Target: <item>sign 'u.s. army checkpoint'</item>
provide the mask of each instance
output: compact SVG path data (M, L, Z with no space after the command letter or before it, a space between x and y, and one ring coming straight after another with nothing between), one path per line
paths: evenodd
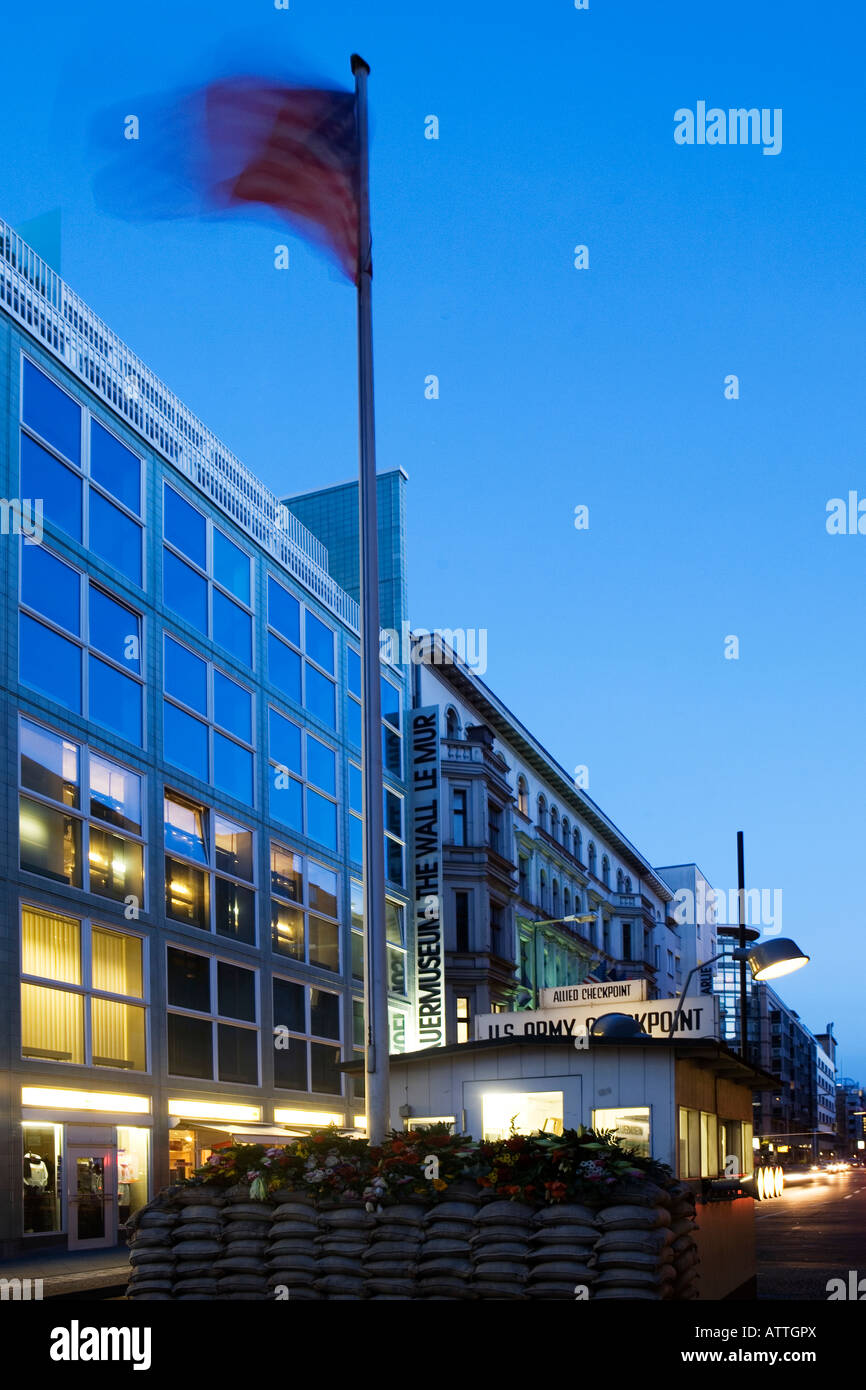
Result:
M693 996L680 1001L673 999L658 999L633 1002L614 1001L551 1009L531 1010L476 1016L476 1041L515 1036L556 1037L576 1039L589 1032L597 1018L616 1012L636 1019L649 1037L667 1038L676 1012L675 1039L717 1037L717 1000L707 996Z

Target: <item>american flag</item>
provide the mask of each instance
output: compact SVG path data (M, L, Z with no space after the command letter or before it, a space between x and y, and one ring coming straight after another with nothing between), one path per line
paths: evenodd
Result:
M354 284L359 276L359 147L354 94L344 90L278 86L257 78L236 78L212 83L205 90L205 127L209 155L211 191L216 201L229 206L245 203L266 204L281 211L302 234L324 242Z

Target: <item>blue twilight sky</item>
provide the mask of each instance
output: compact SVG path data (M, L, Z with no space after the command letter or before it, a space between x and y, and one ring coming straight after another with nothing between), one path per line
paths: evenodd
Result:
M231 70L295 60L349 86L348 54L358 49L371 64L378 464L409 471L410 606L414 625L487 629L489 683L567 768L587 764L592 795L654 864L696 860L716 887L736 886L735 831L744 829L749 885L783 890L783 926L814 959L780 990L814 1031L835 1020L842 1070L866 1080L861 994L864 910L854 891L866 835L863 722L865 537L826 534L826 501L866 487L863 459L864 204L863 16L853 4L732 0L723 7L595 0L582 12L569 0L442 0L434 6L382 0L291 0L287 11L270 4L152 0L144 7L91 0L83 7L44 0L37 21L19 5L5 17L0 69L0 215L15 224L59 205L63 220L63 275L263 480L282 493L345 479L356 471L354 293L326 261L265 219L126 225L95 209L89 126L98 110ZM674 110L707 106L782 108L783 148L675 145ZM291 269L274 270L273 247L290 241ZM726 374L739 375L740 400L723 398ZM589 270L573 268L573 247L589 245ZM589 531L574 530L574 507L590 507ZM424 139L424 118L439 116L440 140ZM437 374L441 398L425 400L424 377ZM740 660L724 660L724 639L739 637Z

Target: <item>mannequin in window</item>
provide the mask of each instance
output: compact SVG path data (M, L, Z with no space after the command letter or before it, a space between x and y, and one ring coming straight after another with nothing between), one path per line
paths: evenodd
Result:
M23 1178L25 1187L41 1190L46 1189L48 1182L48 1169L43 1159L37 1154L29 1151L24 1154L24 1171Z

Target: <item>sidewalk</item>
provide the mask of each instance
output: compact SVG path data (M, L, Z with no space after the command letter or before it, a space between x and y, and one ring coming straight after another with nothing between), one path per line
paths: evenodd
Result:
M65 1298L93 1298L120 1297L124 1294L130 1270L129 1249L125 1244L111 1248L84 1252L52 1251L34 1251L32 1255L19 1256L11 1260L0 1261L0 1280L31 1280L31 1300L33 1296L32 1280L43 1280L42 1299ZM0 1284L0 1299L12 1300L14 1296L14 1290Z

